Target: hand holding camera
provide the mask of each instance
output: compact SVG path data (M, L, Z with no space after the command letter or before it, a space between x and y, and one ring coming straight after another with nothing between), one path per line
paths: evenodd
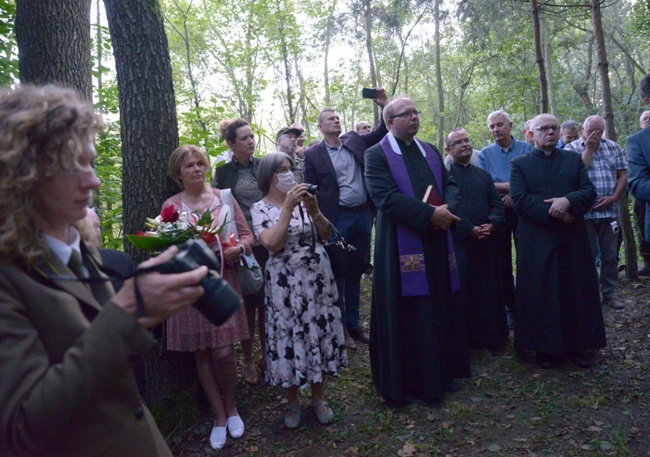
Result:
M215 255L202 240L190 240L179 247L172 246L160 255L146 261L139 265L134 278L128 280L120 292L114 298L114 302L132 315L140 315L143 310L146 317L139 316L139 321L145 328L159 324L187 306L193 305L209 320L216 325L222 325L241 305L243 299L216 273L219 269L219 262ZM142 310L138 310L138 299L141 303Z

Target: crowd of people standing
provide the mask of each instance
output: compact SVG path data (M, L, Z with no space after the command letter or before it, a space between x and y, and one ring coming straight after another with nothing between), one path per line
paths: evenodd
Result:
M650 151L646 112L641 117L642 131L628 140L630 173L624 151L606 136L604 119L590 114L581 125L543 112L526 122L523 141L513 138L511 116L501 109L487 115L487 128L495 142L477 152L464 128L451 130L445 140L445 160L433 144L419 139L420 113L415 102L406 96L389 100L383 88L376 88L382 120L375 129L365 120L345 134L337 111L329 107L320 112L316 121L323 140L305 147L305 128L297 122L276 132L276 151L257 157L254 130L244 118L223 121L219 129L229 149L218 161L211 185L206 181L211 166L205 152L193 145L183 145L170 153L168 174L180 190L161 204L163 209L212 214L216 225L235 229L236 241L214 251L221 257L223 277L241 295L238 268L245 256L254 256L265 274L260 291L243 295L244 306L218 327L191 306L203 293L201 282L209 272L205 267L164 276L146 269L175 257L175 246L139 266L133 278L126 279L117 293L104 273L102 255L81 226L99 183L93 169L95 159L94 138L103 122L74 91L53 86L24 86L0 94L1 227L0 232L0 357L5 375L0 380L0 449L19 455L171 455L140 395L133 369L155 341L147 329L165 322L167 350L193 353L201 386L215 415L208 439L215 450L245 433L245 420L236 408L238 370L234 345L242 344L244 382L258 384L260 372L266 383L286 389L285 427L299 428L302 417L300 389L311 387L310 407L321 425L331 423L336 413L326 400L325 380L344 369L357 344L368 344L373 383L384 401L397 406L419 400L432 404L463 387L458 379L469 377L471 349L485 349L497 355L506 349L512 329L518 356L535 355L537 365L547 370L565 357L582 369L590 367L592 351L606 346L602 304L620 311L626 304L618 295L618 200L628 186L638 200L641 235L650 233ZM337 230L362 259L370 258L373 224L375 229L369 333L360 316L361 274L335 280L326 245ZM640 83L642 98L650 107L650 74ZM256 329L262 354L256 362L253 355ZM516 281L512 261L512 246L516 249Z

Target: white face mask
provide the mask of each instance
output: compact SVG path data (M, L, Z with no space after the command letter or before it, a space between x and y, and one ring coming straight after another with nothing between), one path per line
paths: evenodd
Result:
M295 183L295 178L292 171L286 171L288 172L278 173L278 182L276 186L279 191L283 193L286 193L294 187Z

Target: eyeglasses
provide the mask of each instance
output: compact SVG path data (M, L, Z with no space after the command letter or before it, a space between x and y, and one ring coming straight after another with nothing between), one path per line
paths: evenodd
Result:
M414 116L418 117L421 113L421 111L417 110L410 110L412 111L407 111L391 116L391 119L403 117L405 117L409 118Z
M459 145L466 144L471 144L471 140L469 138L465 138L460 140L459 140L452 143L447 146L447 147L451 148Z
M560 126L554 125L556 126L552 126L544 125L546 126L541 126L531 129L534 130L535 130L543 132L551 131L556 132L560 131Z

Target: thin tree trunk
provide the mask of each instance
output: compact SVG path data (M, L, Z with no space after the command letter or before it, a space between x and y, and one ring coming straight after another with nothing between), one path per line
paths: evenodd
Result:
M325 97L325 106L329 107L331 104L331 94L329 84L329 64L328 66L329 50L331 41L331 37L333 26L333 19L337 0L333 0L331 9L327 21L325 36L324 68L324 75Z
M540 112L544 113L548 113L548 86L541 43L540 23L539 14L540 9L537 0L531 0L531 10L533 22L534 39L535 55L538 68L538 74L540 89Z
M53 83L76 89L87 100L92 101L92 88L90 30L90 20L91 0L18 0L16 6L16 17L15 28L19 54L19 75L21 83L44 84Z
M545 64L546 73L546 77L548 85L548 98L550 113L557 117L557 107L555 95L555 90L553 74L553 69L550 44L551 37L550 36L548 23L542 9L540 12L540 21L542 36L542 46Z
M376 72L373 49L372 42L372 19L371 0L365 0L365 7L366 5L365 15L366 46L368 55L371 80L373 87L378 87L378 80ZM373 103L374 123L376 127L379 123L379 110L377 105Z
M438 139L437 146L440 151L444 150L444 131L445 125L444 111L445 107L444 102L444 94L441 70L440 38L440 0L435 0L434 12L435 20L435 67L438 98Z

